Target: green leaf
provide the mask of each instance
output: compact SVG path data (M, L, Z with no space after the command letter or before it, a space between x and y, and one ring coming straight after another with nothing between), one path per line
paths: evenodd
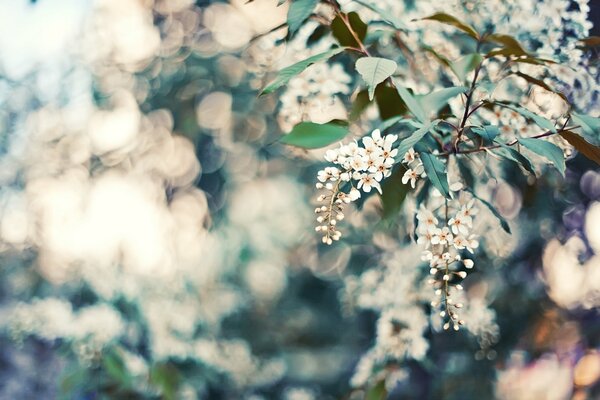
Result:
M449 198L450 196L449 186L448 184L445 164L438 159L437 156L431 154L424 151L419 153L426 173L429 180L438 190L444 197Z
M424 110L420 104L413 96L408 90L401 86L396 83L396 88L398 93L410 112L421 122L424 123L428 120Z
M443 107L447 105L449 100L453 98L462 93L465 93L469 88L461 86L459 87L451 87L432 92L426 95L416 97L417 101L420 103L426 114L429 116L433 114L437 116L437 114Z
M451 66L451 61L447 58L444 56L440 54L431 47L426 45L422 45L422 50L428 52L434 56L442 65L449 67Z
M490 143L494 141L494 139L498 136L500 132L498 127L494 125L485 125L481 127L475 127L477 126L470 127L470 130L482 138L486 143Z
M449 25L453 26L466 33L473 38L478 39L479 35L473 27L461 21L455 17L445 13L437 13L427 17L421 19L426 20L432 20L440 22Z
M382 195L381 195L383 210L383 218L388 218L396 216L400 209L409 191L410 186L402 184L401 180L407 169L400 163L394 172L387 178L386 178L382 184Z
M385 120L380 124L378 128L382 131L386 130L397 124L405 124L410 125L416 129L420 129L424 125L412 119L405 118L402 116L396 116Z
M542 156L551 161L560 173L564 176L566 167L565 162L563 151L557 146L547 141L541 139L525 138L519 138L518 141L526 148L537 154Z
M175 400L176 398L177 390L181 381L181 375L175 366L169 363L161 363L153 366L150 370L149 377L150 383L158 387L164 399L169 400Z
M375 91L375 98L381 119L384 120L391 118L395 116L404 115L408 112L407 106L401 98L397 90L393 87L382 85L378 85Z
M385 400L387 397L387 391L385 385L385 381L383 380L378 382L367 391L365 400Z
M472 71L483 61L483 57L478 53L472 53L467 55L466 55L451 63L450 67L455 74L461 82L465 82L467 78L468 73Z
M277 7L278 7L284 4L287 0L278 0Z
M398 149L398 156L403 157L406 152L411 148L415 146L431 129L431 125L427 125L420 128L414 132L408 137L400 142Z
M298 147L310 149L321 148L336 142L342 139L347 135L348 131L347 127L332 123L321 124L310 122L303 122L296 125L291 131L291 132L281 137L280 142Z
M289 82L289 80L303 71L308 67L314 63L329 59L331 57L343 51L344 47L337 47L310 57L285 68L279 71L277 77L264 88L260 94L261 95L270 93Z
M356 94L356 96L352 102L351 109L349 115L349 121L356 121L362 114L365 110L371 103L367 90L362 90Z
M340 15L336 15L331 24L332 35L335 37L342 46L359 48L360 46L353 34L348 28L346 24ZM367 24L364 23L356 12L349 12L346 16L353 31L362 43L367 35Z
M592 117L587 115L575 113L571 113L571 118L576 124L580 126L585 135L589 135L592 140L597 141L600 139L600 118Z
M287 22L289 30L292 34L297 31L302 24L311 14L315 8L318 3L318 0L293 0L290 5L288 11L287 18Z
M508 233L510 234L512 233L509 225L505 218L501 215L493 205L487 201L479 197L472 191L470 191L474 198L478 200L488 208L494 216L498 219L500 223L502 228Z
M583 138L575 133L567 130L558 133L581 153L589 159L600 165L600 147L594 145L589 143Z
M535 171L531 162L528 158L511 147L497 141L496 142L502 147L496 150L497 154L505 158L515 162L520 165L526 170L535 176Z
M475 177L468 163L466 158L460 157L456 158L457 165L459 169L460 174L464 181L467 187L473 187L475 183Z
M370 100L373 100L375 91L375 87L393 74L397 68L397 64L392 60L376 57L364 57L358 59L355 65L356 69L368 86Z
M509 35L501 34L493 34L486 36L485 41L498 43L502 45L502 48L506 50L511 55L520 56L524 56L528 55L527 51L524 49L517 39Z
M355 2L362 5L367 8L368 8L376 13L381 17L383 21L397 30L406 30L407 28L405 24L399 19L395 17L389 12L382 9L376 5L366 1L360 0L353 0Z
M108 374L119 383L124 386L128 386L131 382L131 378L123 361L116 351L110 351L103 357L102 361L105 369Z
M553 89L540 79L538 79L526 74L519 71L512 73L524 79L528 82L535 85L539 86L548 91L556 94L559 96L568 103L570 103L569 102L565 95L557 90Z
M494 103L503 107L508 108L520 114L524 117L532 121L539 126L553 133L557 132L553 122L546 118L536 114L520 106L516 106L505 103L499 102Z

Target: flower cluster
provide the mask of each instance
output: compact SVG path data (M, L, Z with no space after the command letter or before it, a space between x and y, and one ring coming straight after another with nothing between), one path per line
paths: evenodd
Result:
M323 234L322 241L326 244L331 244L341 237L341 232L337 230L336 223L344 218L343 205L354 201L361 197L361 190L368 194L374 187L381 195L382 191L380 182L391 174L391 169L395 162L394 158L399 150L391 148L398 139L397 135L388 135L382 136L380 130L375 129L370 136L363 137L361 141L362 146L356 141L343 145L336 149L331 149L326 152L325 159L338 166L325 168L318 172L316 188L326 190L316 200L323 204L315 209L318 225L315 229ZM349 190L344 192L345 185L349 183Z
M410 148L405 154L402 162L407 165L407 169L402 178L402 183L406 185L409 181L411 186L414 189L418 179L426 177L426 172L425 174L424 168L418 153L415 152L413 148Z
M434 209L429 209L422 205L417 213L418 226L417 231L417 242L426 248L422 256L423 261L428 261L432 278L429 282L435 286L435 294L440 298L431 304L435 307L441 306L440 316L444 319L444 329L449 329L452 324L455 330L465 323L458 318L457 310L463 307L463 303L454 303L452 296L453 289L459 291L463 289L460 283L467 275L466 269L471 269L475 265L471 258L464 258L461 254L465 251L472 254L479 245L478 237L471 233L473 226L473 218L479 211L474 205L474 199L463 194L455 199L443 202L440 206ZM460 184L454 184L451 189L460 190Z

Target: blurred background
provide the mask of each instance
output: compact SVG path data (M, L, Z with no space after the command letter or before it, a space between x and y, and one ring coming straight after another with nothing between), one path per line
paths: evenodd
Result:
M316 172L322 165L322 152L303 152L274 142L303 118L319 122L346 117L346 104L353 87L342 66L321 72L324 86L334 74L341 83L316 102L300 105L276 96L257 96L276 70L306 56L306 40L322 45L314 26L301 30L294 41L284 42L288 3L278 6L278 0L232 1L182 0L2 0L0 12L0 399L386 399L600 399L600 170L579 155L571 159L565 184L550 176L530 185L509 170L493 192L497 204L517 232L512 239L498 238L498 251L485 256L470 285L472 320L480 324L471 332L445 334L426 328L410 341L408 352L428 352L424 358L411 357L376 368L365 366L381 338L385 312L416 313L414 319L428 323L418 288L427 270L418 266L419 249L401 236L403 217L393 222L382 219L380 197L372 196L348 214L349 237L326 249L314 233L312 200ZM565 41L600 33L600 1L545 1L546 5L574 16L554 22ZM587 64L586 78L576 77L569 83L589 113L599 116L597 50L582 55ZM580 31L564 32L565 20L582 27ZM396 1L409 11L413 1Z

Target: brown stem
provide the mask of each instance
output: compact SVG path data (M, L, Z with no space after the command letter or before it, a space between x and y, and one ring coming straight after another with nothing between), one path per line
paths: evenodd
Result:
M438 156L448 157L451 154L468 154L475 153L483 151L487 151L498 148L503 147L503 145L492 145L490 146L486 146L475 149L462 150L457 150L453 152L449 152L439 153ZM549 131L533 136L529 137L529 138L533 139L546 137L560 133L566 131L579 128L581 126L574 126L566 128L564 126L555 132ZM518 139L515 140L504 145L505 146L512 146L518 143Z

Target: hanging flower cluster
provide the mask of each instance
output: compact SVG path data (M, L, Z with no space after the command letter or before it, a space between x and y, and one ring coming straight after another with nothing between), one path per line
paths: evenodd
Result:
M471 198L463 192L451 200L444 200L438 207L428 208L421 204L417 217L418 222L417 231L417 242L425 248L422 255L422 259L429 262L431 278L430 283L434 286L436 296L440 298L432 302L432 307L441 307L440 315L444 320L443 328L447 330L452 325L455 330L465 323L459 318L457 310L463 307L462 303L455 303L452 296L454 291L460 291L464 288L460 283L467 275L466 269L473 269L474 263L472 259L462 257L465 252L472 254L479 245L477 235L472 234L473 220L479 211L474 205L475 199ZM450 188L455 192L461 190L462 186L459 182Z
M391 174L391 168L395 162L394 158L399 151L392 146L398 140L398 135L388 135L382 136L380 130L375 129L370 136L366 136L361 139L361 145L356 141L343 145L336 149L327 150L324 159L338 166L325 168L318 172L316 188L325 190L316 200L323 205L315 209L318 224L315 230L323 234L322 239L323 243L330 244L340 239L341 233L335 225L344 218L343 205L354 201L361 197L361 190L367 194L374 188L380 193L382 193L380 182ZM349 191L344 191L346 185L349 184Z

